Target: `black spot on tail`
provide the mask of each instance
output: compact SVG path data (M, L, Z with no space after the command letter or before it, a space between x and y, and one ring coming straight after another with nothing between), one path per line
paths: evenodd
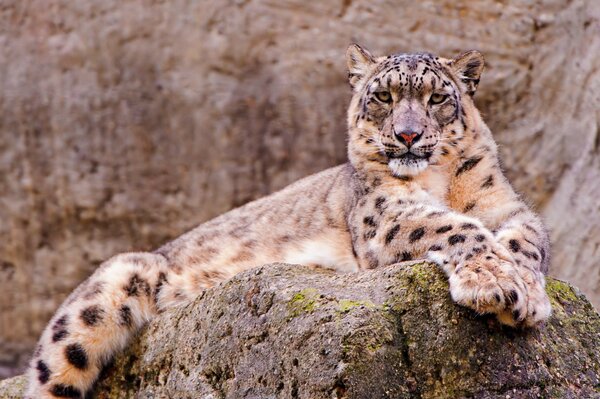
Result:
M126 262L139 266L146 267L148 266L148 262L143 256L137 255L128 255L125 260Z
M67 346L65 350L65 354L67 359L69 363L78 369L83 370L87 368L88 364L88 360L87 355L84 348L78 343L74 343Z
M427 250L432 251L440 251L442 248L442 246L438 245L434 245L432 246Z
M124 288L124 289L128 296L150 295L151 290L150 286L147 281L143 279L135 272L131 277L128 284Z
M58 342L62 340L67 337L69 333L68 332L66 327L68 323L68 315L64 315L58 319L55 323L52 328L53 332L52 339L53 342Z
M81 392L76 387L60 384L56 384L50 389L50 393L56 397L69 398L81 398L82 396Z
M83 297L84 299L88 300L93 299L93 298L101 293L105 284L105 283L101 281L97 281L88 288L85 293Z
M68 332L66 329L55 330L52 336L52 340L54 343L62 340L67 337L69 333Z
M450 236L448 239L448 243L451 245L455 245L459 243L462 243L466 241L466 237L464 235L458 234L457 234Z
M126 305L123 305L119 311L121 325L123 325L127 327L132 327L133 323L132 315L130 307Z
M58 319L55 323L53 327L53 329L58 329L59 327L63 327L67 325L68 321L68 315L64 315Z
M40 359L37 363L36 368L38 371L38 379L41 384L45 384L49 379L51 373L50 370L46 364L46 363L41 360Z
M92 305L82 310L80 317L86 326L94 326L102 320L104 312L100 306L96 305Z
M390 229L386 235L385 240L385 244L388 244L394 239L398 232L400 228L400 225L395 225L394 227Z
M474 157L467 159L457 170L455 174L457 176L474 168L483 158L484 157Z
M409 236L409 242L413 243L414 242L421 239L424 236L425 232L425 228L423 227L419 227L411 232Z
M478 242L483 242L485 240L485 236L481 234L479 234L475 236L475 240Z

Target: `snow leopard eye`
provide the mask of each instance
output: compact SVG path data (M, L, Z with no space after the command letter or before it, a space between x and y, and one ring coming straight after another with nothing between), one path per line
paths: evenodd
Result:
M429 100L430 104L435 105L437 105L443 103L448 97L448 95L444 94L435 93L431 95Z
M379 92L375 92L374 94L377 100L384 103L390 103L392 99L390 92L386 91L381 91Z

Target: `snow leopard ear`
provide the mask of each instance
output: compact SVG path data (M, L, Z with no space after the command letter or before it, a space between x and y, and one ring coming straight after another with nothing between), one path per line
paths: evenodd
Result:
M375 59L368 51L357 44L353 43L348 48L346 52L346 56L348 71L348 77L350 85L354 88L359 81L367 74L371 66L375 64Z
M467 94L473 96L478 86L481 74L484 68L484 60L483 55L478 51L472 50L461 54L450 62L449 66L457 77L465 84Z

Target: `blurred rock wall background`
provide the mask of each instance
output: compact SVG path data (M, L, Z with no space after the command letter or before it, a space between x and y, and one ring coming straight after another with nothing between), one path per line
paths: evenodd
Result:
M493 0L387 1L330 0L315 2L284 0L211 1L181 0L2 0L0 10L0 377L10 375L24 364L43 326L66 295L102 261L121 251L150 249L211 217L276 190L299 178L345 161L345 110L350 93L346 80L344 53L349 42L357 41L376 53L428 50L448 57L467 49L479 49L486 55L487 67L476 100L501 145L505 169L517 188L544 214L553 234L554 256L551 274L574 282L600 306L600 2L593 0Z

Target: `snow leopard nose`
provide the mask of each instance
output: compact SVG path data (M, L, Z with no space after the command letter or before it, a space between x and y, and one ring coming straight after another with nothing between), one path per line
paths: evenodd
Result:
M394 132L394 134L397 140L408 147L417 142L418 142L422 135L422 131L421 133L419 133L413 130L403 130L405 131L398 132Z

